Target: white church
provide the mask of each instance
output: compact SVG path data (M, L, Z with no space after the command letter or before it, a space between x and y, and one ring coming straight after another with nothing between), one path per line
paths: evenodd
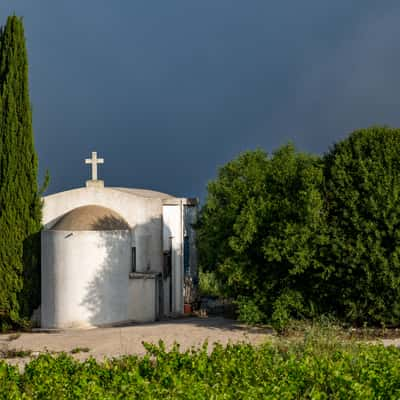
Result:
M113 187L105 187L103 181L97 179L97 165L104 162L94 151L91 158L84 161L92 166L92 179L86 182L86 187L66 191L43 197L42 261L41 328L79 328L109 325L136 321L140 322L153 321L166 316L183 314L184 304L193 300L193 285L197 272L194 224L197 216L198 203L196 199L175 197L167 194L149 190Z

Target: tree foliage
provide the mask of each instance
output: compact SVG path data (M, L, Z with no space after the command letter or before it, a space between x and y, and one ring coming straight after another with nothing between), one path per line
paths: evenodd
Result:
M209 183L206 202L202 210L198 227L198 242L201 268L215 270L227 294L235 298L239 308L239 315L246 315L245 320L269 320L281 328L291 317L311 317L323 313L332 314L349 322L400 325L400 130L376 127L357 131L335 146L321 158L296 152L292 145L284 146L270 156L261 150L246 152L220 169L217 179Z
M374 127L369 129L355 131L348 138L337 144L324 156L326 183L326 194L330 231L330 247L325 260L326 267L332 266L332 284L336 289L336 295L333 300L344 318L359 322L364 321L399 325L400 321L400 129Z
M255 314L282 319L282 308L291 308L291 315L311 312L315 291L309 289L316 285L321 271L321 266L315 254L319 243L326 240L321 228L325 226L323 205L320 188L323 178L321 161L316 157L296 152L294 146L290 144L283 147L270 156L261 150L244 153L220 169L217 179L209 184L207 201L202 210L198 230L200 261L203 268L215 268L228 294L237 298L242 311L248 313L255 305L259 308Z
M41 203L37 185L38 160L34 149L31 107L29 97L28 72L28 63L22 19L12 15L0 32L0 323L3 328L18 323L23 315L27 316L38 303L39 261L38 247L39 241L37 236L41 225Z

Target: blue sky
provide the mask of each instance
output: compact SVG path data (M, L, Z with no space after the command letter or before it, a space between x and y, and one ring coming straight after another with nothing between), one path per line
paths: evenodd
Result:
M291 139L301 151L322 153L353 130L375 124L400 125L400 1L296 0L268 1L264 0L140 1L73 0L61 2L46 0L2 0L0 4L1 25L5 23L7 15L14 13L24 17L30 65L30 82L36 146L39 155L41 176L49 168L51 178L50 193L81 186L89 176L89 167L82 161L95 149L105 160L98 173L108 186L144 187L182 196L204 197L207 182L216 176L217 168L245 150L260 147L270 152Z

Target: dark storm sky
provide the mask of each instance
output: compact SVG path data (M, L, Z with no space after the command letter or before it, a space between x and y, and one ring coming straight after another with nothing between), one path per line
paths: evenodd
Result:
M98 172L108 186L145 187L181 196L204 196L207 181L215 177L217 168L244 150L261 147L270 152L291 139L301 150L320 153L354 129L375 124L400 125L400 1L299 0L203 0L115 1L93 0L0 0L1 25L12 12L24 17L30 64L30 79L36 146L39 155L41 176L49 168L51 176L50 193L82 186L90 173L83 161L95 149L106 161Z

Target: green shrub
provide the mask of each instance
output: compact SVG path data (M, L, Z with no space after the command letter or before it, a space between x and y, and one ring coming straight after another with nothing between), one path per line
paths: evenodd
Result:
M388 326L400 324L400 133L400 129L373 127L369 129L355 131L346 139L336 144L324 157L325 193L329 230L329 241L321 249L321 261L325 265L326 279L329 284L331 301L330 306L343 319L361 324L365 322L379 325L384 324Z
M217 179L209 183L207 200L202 210L197 229L200 265L204 268L214 271L224 290L240 304L242 317L248 321L262 318L265 322L271 319L274 309L278 309L275 316L276 320L294 317L299 313L294 306L286 307L284 312L282 292L289 291L300 293L304 300L302 308L324 301L325 297L321 292L321 274L323 270L316 255L319 247L325 240L325 230L323 201L320 188L323 182L323 172L321 160L314 156L296 152L294 146L289 144L280 148L270 156L261 150L246 152L220 169ZM302 310L308 314L312 311Z
M291 144L283 146L270 156L261 150L245 152L221 168L216 179L209 183L206 202L201 211L197 228L200 265L206 270L214 271L222 289L241 304L243 318L250 321L261 318L282 330L291 318L313 318L322 314L331 314L343 321L361 325L365 323L383 326L400 326L400 129L374 127L352 133L348 138L338 143L322 158L297 152Z
M293 318L301 318L303 317L302 313L304 312L303 297L301 293L296 291L286 290L276 299L273 305L273 312L271 318L271 322L273 327L279 332L285 329L289 323Z
M241 321L251 325L261 324L265 320L265 316L263 312L259 308L256 303L253 299L244 297L245 296L240 296L235 302L238 308L237 312L239 321Z
M201 295L206 296L214 296L218 297L222 296L221 288L216 276L215 272L211 271L204 271L200 270L199 273L199 290Z

